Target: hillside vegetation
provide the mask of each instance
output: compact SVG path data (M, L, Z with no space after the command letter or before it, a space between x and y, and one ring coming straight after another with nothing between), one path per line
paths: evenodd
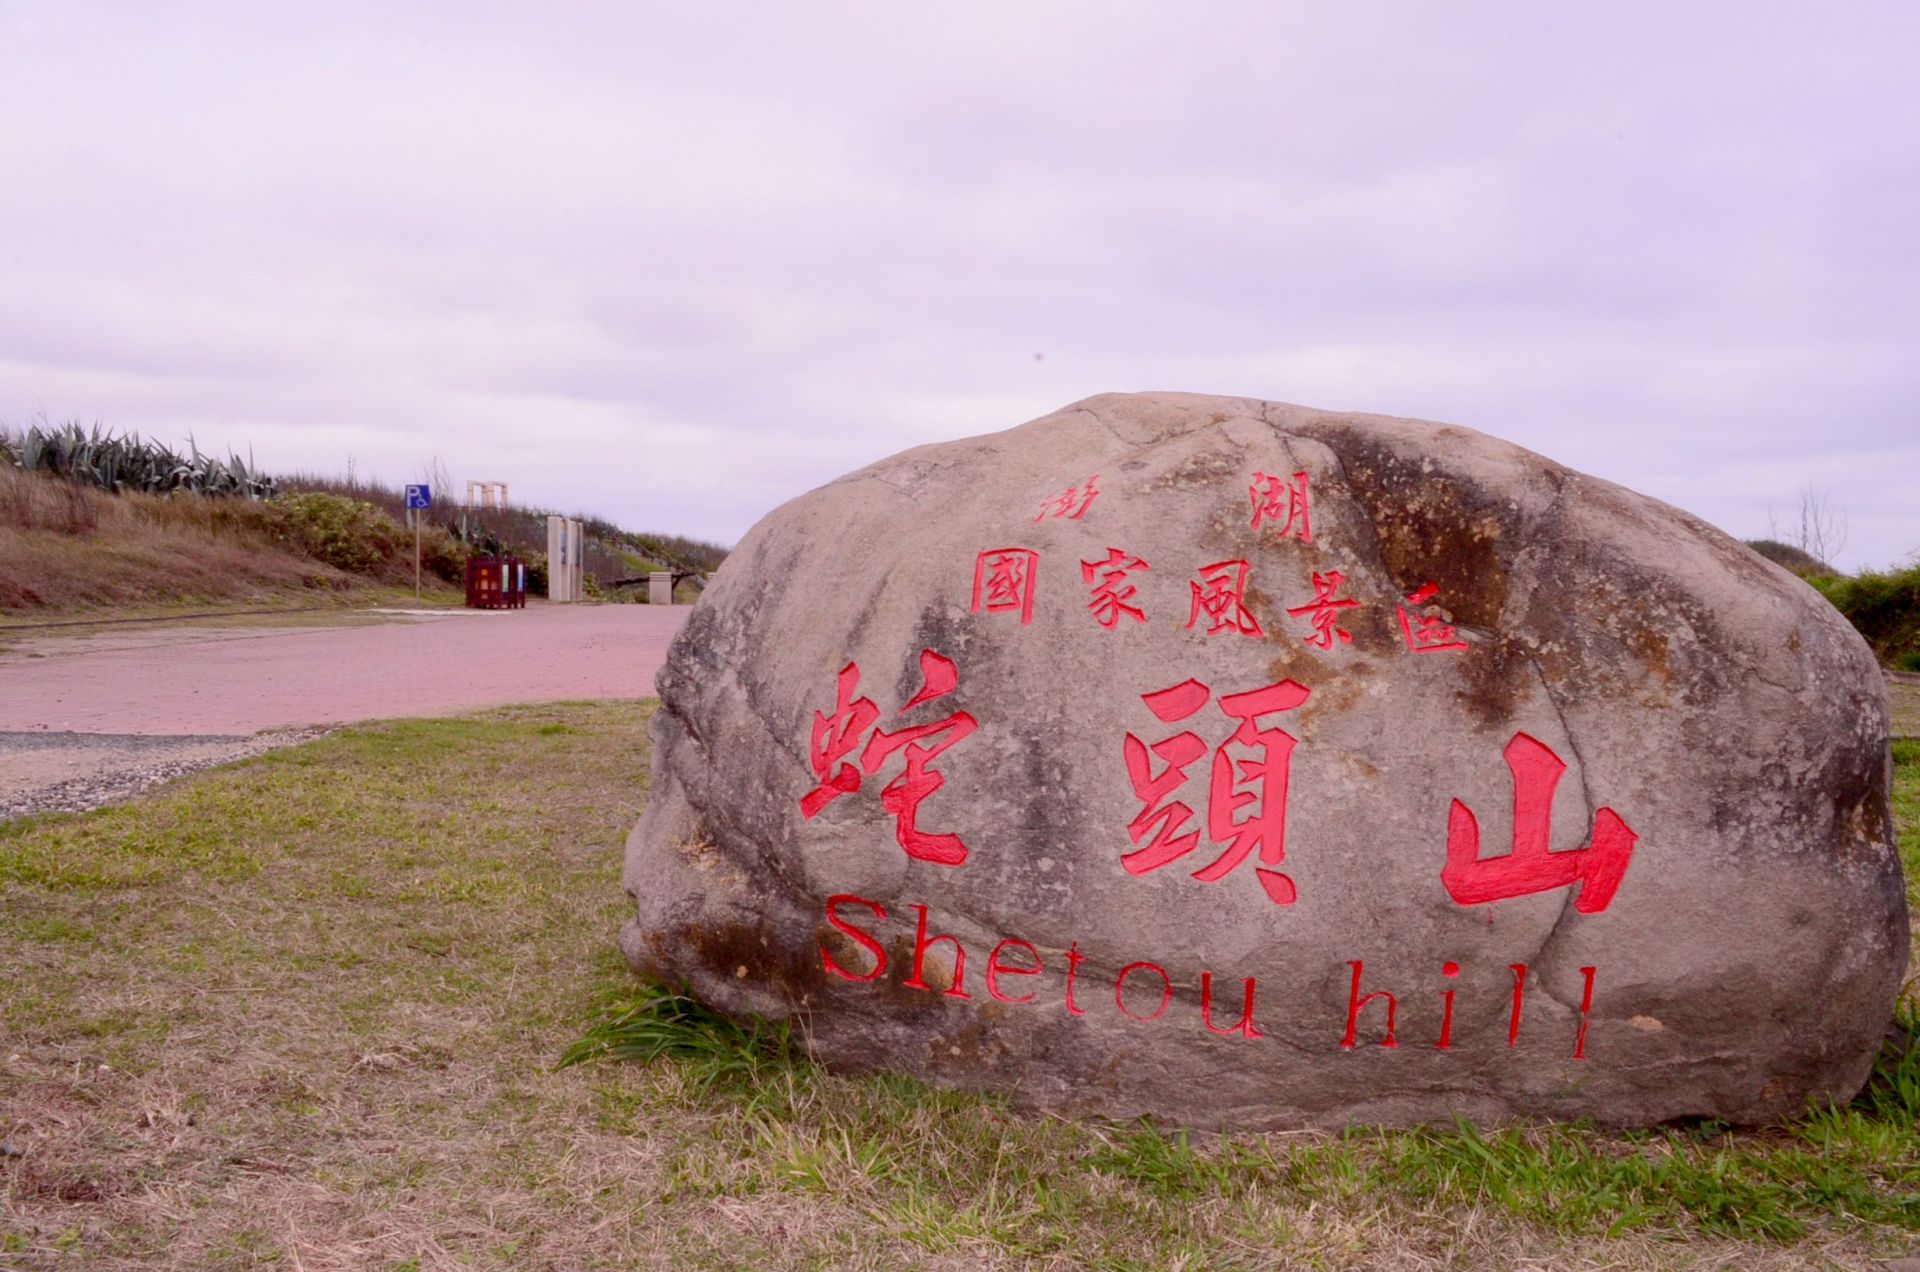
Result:
M1920 558L1905 566L1846 575L1803 548L1773 540L1753 540L1747 546L1804 579L1856 627L1885 666L1904 672L1920 672Z
M619 580L636 578L655 571L689 574L709 574L726 558L727 550L719 545L678 535L627 531L601 518L577 516L582 525L588 594L613 594ZM436 506L426 514L428 523L481 551L507 551L529 563L539 591L545 586L548 511L525 508L463 510L448 496L450 483L443 480L436 487ZM369 504L398 522L405 520L404 488L297 473L276 478L277 490L298 494L326 494Z
M237 456L222 459L104 430L69 424L0 433L0 614L18 616L210 606L354 603L412 588L414 533L405 523L405 496L401 488L298 474L274 478ZM444 496L422 524L422 570L426 590L445 601L458 595L467 561L474 552L512 552L528 564L533 594L545 592L546 512L514 508L463 513ZM628 532L603 520L585 518L587 593L640 599L638 587L622 593L616 584L658 570L697 576L717 567L727 550L695 539Z
M72 420L62 425L36 424L14 434L0 428L0 459L29 472L40 472L109 491L154 494L183 493L224 497L267 498L274 494L273 481L236 454L224 459L202 453L190 439L185 453L159 442L142 439L137 433L116 434L96 423L89 429Z
M1902 570L1867 571L1851 576L1815 576L1808 581L1855 625L1884 664L1901 671L1920 672L1920 561Z
M108 493L0 464L0 614L71 613L99 609L145 609L184 605L284 604L291 597L319 600L351 600L381 579L381 573L359 573L330 564L309 545L326 543L324 531L314 533L310 509L264 501ZM411 560L407 561L405 582L411 583ZM393 571L385 572L389 582L401 581Z

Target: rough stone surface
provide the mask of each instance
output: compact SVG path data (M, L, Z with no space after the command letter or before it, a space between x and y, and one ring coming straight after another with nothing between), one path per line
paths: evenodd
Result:
M1631 1126L1696 1115L1753 1124L1797 1113L1809 1097L1849 1098L1866 1077L1907 961L1906 907L1890 821L1886 691L1865 644L1809 587L1688 514L1465 428L1228 398L1147 393L1096 397L1001 434L912 449L788 503L750 532L699 603L660 671L653 802L630 839L625 879L638 911L621 935L630 962L728 1012L793 1018L816 1055L843 1069L900 1069L940 1084L1011 1092L1028 1106L1213 1128L1586 1117ZM1562 882L1481 901L1467 884L1501 875L1468 862L1443 880L1457 799L1478 823L1482 859L1515 845L1516 779L1502 756L1521 735L1568 766L1550 801L1550 845L1525 858ZM1275 812L1274 746L1232 746L1222 788L1213 758L1235 728L1220 698L1292 681L1310 696L1248 727L1291 735L1282 862L1264 845L1213 881L1195 878L1235 840L1230 823ZM1150 746L1185 730L1205 745L1157 807L1184 802L1201 837L1188 855L1137 875L1122 860L1154 841L1126 761L1128 735ZM851 662L878 714L827 771L873 759L860 784L803 818L800 801L816 788L815 720L836 715L836 676ZM1006 547L1038 553L1029 622L1018 598L975 586L978 555ZM1224 630L1193 599L1202 566L1245 560L1244 619ZM1147 563L1124 578L1141 613L1104 627L1090 605L1113 548ZM926 777L906 782L907 748L864 750L868 734L948 721L962 710L978 725L921 736ZM1256 529L1256 474L1307 474L1311 543L1281 495ZM1193 679L1212 693L1196 715L1165 724L1142 697ZM899 824L965 843L963 865L910 857ZM1313 575L1338 571L1330 649L1316 644ZM952 692L909 706L923 685L926 650L952 661ZM1624 834L1636 837L1611 897L1602 877ZM913 981L919 907L937 941ZM1249 987L1257 1038L1236 1030ZM997 999L986 982L992 950L1001 951Z

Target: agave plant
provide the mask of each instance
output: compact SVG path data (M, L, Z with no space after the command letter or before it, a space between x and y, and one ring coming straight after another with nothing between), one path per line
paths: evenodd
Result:
M264 500L274 495L274 480L258 472L249 459L231 453L225 460L203 453L190 438L188 454L182 455L161 443L142 440L136 432L117 436L97 423L86 429L75 420L59 426L34 425L4 446L7 457L20 468L47 473L117 492L134 491L157 494L177 492Z

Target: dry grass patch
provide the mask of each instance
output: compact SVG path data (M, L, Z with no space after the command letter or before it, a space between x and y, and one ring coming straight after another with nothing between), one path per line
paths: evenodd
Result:
M1896 738L1920 740L1920 678L1910 676L1903 679L1890 679L1888 685L1892 716L1892 732Z
M569 704L360 728L183 781L137 805L0 826L0 950L10 971L0 1009L0 1266L109 1268L1117 1268L1861 1267L1913 1245L1899 1225L1849 1208L1862 1198L1892 1212L1919 1191L1912 1127L1866 1107L1765 1137L1702 1131L1628 1137L1562 1129L1483 1137L1455 1133L1253 1136L1201 1143L1154 1131L1023 1116L993 1102L889 1080L823 1074L765 1032L725 1025L630 979L610 941L626 910L617 883L622 838L646 797L646 705ZM663 1060L553 1067L589 1021L627 1008L680 1048ZM1917 753L1902 760L1902 817L1912 838ZM1829 1193L1808 1181L1826 1163Z
M271 504L236 498L112 494L0 464L0 612L41 616L107 609L134 611L181 605L241 605L363 597L370 581L314 559L289 540L285 516ZM402 582L396 565L386 571L388 584ZM411 582L410 543L404 581Z
M0 576L0 611L67 611L96 607L256 599L292 591L340 591L354 586L349 575L290 553L274 542L265 506L245 500L110 494L0 464L0 557L8 566Z

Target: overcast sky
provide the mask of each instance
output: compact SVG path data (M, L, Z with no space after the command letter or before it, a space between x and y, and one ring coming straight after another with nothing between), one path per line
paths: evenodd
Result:
M507 479L516 499L729 542L782 500L909 445L1001 429L1097 391L1180 389L1435 418L1474 426L1694 511L1742 538L1790 518L1809 482L1849 515L1844 565L1889 565L1920 549L1920 5L879 4L27 4L0 0L0 423L76 418L253 454L266 465L414 480L437 454L457 478Z

